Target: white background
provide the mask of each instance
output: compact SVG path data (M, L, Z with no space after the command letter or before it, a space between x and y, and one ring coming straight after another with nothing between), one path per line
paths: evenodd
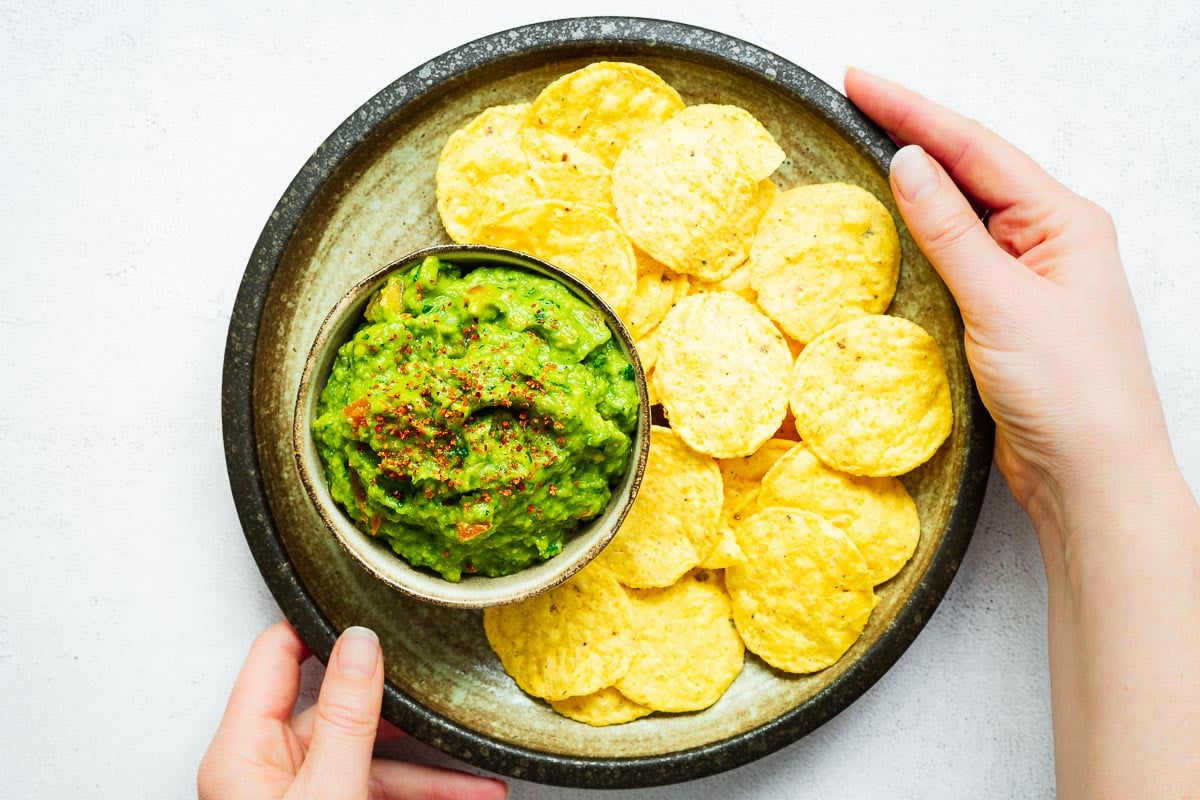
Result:
M194 774L252 636L280 615L245 546L227 485L220 428L220 374L228 318L245 263L275 201L313 150L357 106L403 73L461 42L527 22L591 13L655 16L714 28L771 49L837 86L847 63L892 77L989 124L1114 215L1179 459L1193 489L1200 487L1200 367L1196 304L1200 301L1200 136L1200 12L1194 3L1104 3L979 0L972 3L594 2L391 3L209 3L207 10L164 3L0 3L0 643L0 794L10 798L193 797ZM1044 579L1031 527L994 475L978 529L959 575L925 631L897 665L853 706L811 736L749 766L689 785L620 794L638 798L1047 797L1053 786L1044 614ZM593 794L513 782L516 798L580 797ZM417 742L400 749L408 757L441 764L448 760ZM318 666L305 672L308 695L320 677Z

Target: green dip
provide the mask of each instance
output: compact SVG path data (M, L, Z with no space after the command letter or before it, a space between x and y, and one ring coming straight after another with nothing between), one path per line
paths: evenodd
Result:
M485 266L466 271L431 256L412 269L391 276L368 304L363 325L339 350L320 398L313 429L332 495L361 529L386 538L394 550L415 566L427 567L456 582L464 572L493 576L507 575L560 553L568 536L603 511L628 465L638 408L634 369L616 345L602 315L556 281L514 268Z

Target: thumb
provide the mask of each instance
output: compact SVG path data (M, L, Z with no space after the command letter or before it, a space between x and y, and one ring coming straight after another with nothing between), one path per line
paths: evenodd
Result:
M942 167L918 145L906 145L892 157L890 177L895 200L915 241L948 286L968 321L987 314L987 308L1012 291L1013 283L1026 271L995 243L965 197Z
M350 627L342 634L332 652L318 698L313 723L311 744L299 774L304 791L301 796L326 800L360 800L367 797L369 774L381 707L384 676L381 647L374 632L364 627Z

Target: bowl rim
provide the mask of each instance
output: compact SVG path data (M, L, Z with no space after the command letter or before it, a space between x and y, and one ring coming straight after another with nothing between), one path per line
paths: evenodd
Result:
M263 484L253 420L254 363L263 311L274 274L293 234L313 199L345 158L391 116L410 105L438 95L485 64L536 58L631 54L658 55L699 62L769 83L838 131L886 175L896 144L836 89L781 56L727 34L678 22L638 17L597 16L558 19L516 27L469 41L416 67L370 98L325 139L296 175L270 215L251 254L234 302L225 351L222 387L223 438L231 490L247 544L274 598L315 655L325 663L340 631L323 615L290 559L274 521ZM754 761L798 740L849 706L896 662L928 621L950 584L965 553L981 509L991 466L994 426L967 371L967 435L965 464L942 543L906 602L873 646L834 682L802 704L764 725L710 744L664 754L615 758L570 756L533 749L488 737L431 711L388 681L384 691L383 716L415 737L458 759L511 777L559 786L618 789L656 786L702 778Z
M454 608L476 609L519 602L558 586L587 565L612 540L634 502L646 469L651 421L645 374L631 334L612 308L594 290L564 270L529 254L506 248L480 244L443 244L424 247L396 259L355 283L335 303L323 319L305 359L294 406L292 431L293 453L301 482L325 528L343 550L374 578L414 599ZM461 267L507 266L554 280L599 312L633 367L639 405L629 461L603 512L570 538L560 554L501 578L465 575L458 584L414 568L383 543L358 529L330 496L323 467L310 431L319 395L337 351L352 336L370 298L390 275L410 268L432 256Z

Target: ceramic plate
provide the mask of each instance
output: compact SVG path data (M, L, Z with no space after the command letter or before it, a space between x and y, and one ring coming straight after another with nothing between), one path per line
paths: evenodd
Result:
M235 303L227 344L223 390L224 441L233 494L251 551L280 606L316 654L325 660L340 630L357 623L379 633L388 669L383 715L421 740L468 762L507 775L546 783L603 788L646 786L694 779L746 763L800 738L849 705L893 664L927 621L953 577L977 519L991 460L992 427L975 393L963 352L961 322L949 293L901 226L903 259L900 283L891 312L915 320L933 334L945 357L956 412L952 435L931 461L903 479L922 515L922 539L912 560L897 577L878 589L880 601L862 638L836 666L808 676L785 675L748 654L744 671L718 704L697 714L655 715L621 726L594 728L563 718L516 687L485 642L479 613L425 605L380 585L343 552L321 523L298 478L289 430L304 358L325 313L353 283L409 251L447 241L436 214L433 172L445 138L489 105L529 101L553 78L597 60L630 60L650 67L678 89L686 102L737 103L762 120L789 156L774 177L781 187L833 179L858 183L883 200L898 220L885 176L894 145L835 90L777 55L722 34L668 22L623 18L584 18L530 25L465 44L404 76L365 103L322 144L284 193L253 252Z

